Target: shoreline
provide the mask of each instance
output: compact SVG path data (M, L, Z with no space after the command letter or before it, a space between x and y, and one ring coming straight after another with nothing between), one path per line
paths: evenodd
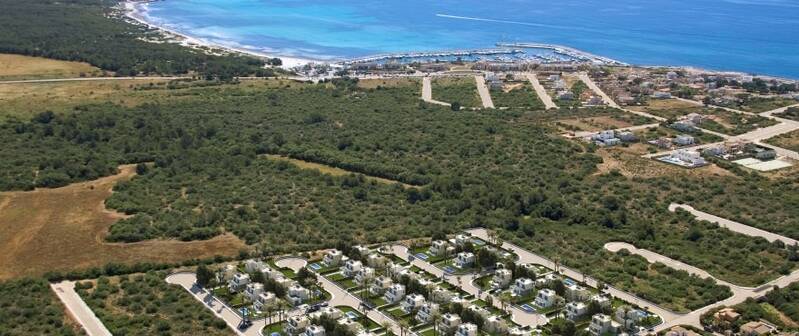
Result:
M413 54L459 53L465 50L446 50L415 52L400 52L370 55L346 59L320 59L292 56L286 56L274 53L262 52L240 47L231 46L218 42L209 41L180 32L174 29L153 23L147 20L147 5L154 0L124 0L122 9L125 17L135 21L140 24L161 31L169 42L177 43L192 48L208 51L207 49L217 49L232 53L244 54L260 58L280 58L282 62L281 68L291 69L314 63L322 63L332 65L343 65L360 63L366 61L400 58ZM733 70L713 70L690 65L647 65L626 63L612 58L595 54L568 46L534 43L517 43L497 42L496 46L517 47L521 44L540 45L557 52L559 48L574 53L596 60L602 60L609 66L625 66L647 68L658 68L679 69L689 72L700 72L719 75L754 76L766 80L773 80L793 82L799 82L799 78L794 78L764 74L757 74L749 72ZM470 50L476 52L491 50L491 48Z
M211 49L220 49L231 53L244 54L260 58L278 58L282 60L281 68L288 69L305 65L311 63L326 62L322 60L289 56L260 52L239 47L230 46L197 38L170 28L155 24L147 20L146 15L146 7L150 1L142 1L128 0L123 2L123 8L124 16L152 29L156 29L162 32L168 42L174 42L191 48L200 49L206 48Z

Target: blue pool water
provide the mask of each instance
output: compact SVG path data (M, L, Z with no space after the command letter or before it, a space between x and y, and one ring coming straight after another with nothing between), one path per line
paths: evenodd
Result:
M493 47L496 42L540 42L566 45L629 63L648 65L687 65L720 70L732 70L799 78L799 3L795 0L565 0L555 1L533 0L415 0L393 1L317 0L166 0L150 3L147 21L208 41L286 56L306 57L316 59L342 59L389 52L481 48Z

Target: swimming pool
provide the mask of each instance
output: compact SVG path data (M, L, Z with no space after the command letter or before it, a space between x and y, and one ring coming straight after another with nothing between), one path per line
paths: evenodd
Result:
M418 253L417 252L416 257L423 260L428 260L429 256L427 254L423 253Z

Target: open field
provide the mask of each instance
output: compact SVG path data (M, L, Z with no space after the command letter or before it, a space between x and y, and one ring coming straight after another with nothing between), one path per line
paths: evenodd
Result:
M49 110L57 113L74 112L80 105L110 103L125 106L133 106L150 101L164 95L164 90L136 90L136 88L148 86L152 83L165 83L165 80L155 80L151 81L139 80L119 80L117 81L92 81L14 84L0 84L0 120L12 117L27 119L38 113Z
M169 240L147 241L130 244L113 244L103 242L109 227L123 215L105 209L104 202L111 194L113 186L119 181L131 179L135 174L134 166L122 166L118 174L93 181L78 183L55 189L43 189L27 192L0 192L0 279L42 275L49 271L65 271L102 266L110 262L123 263L150 262L177 262L193 258L205 258L217 255L233 255L246 246L232 235L223 235L207 241L183 242Z
M55 60L43 58L18 55L4 54L0 54L0 81L11 80L41 79L58 78L88 77L102 75L102 70L86 63Z
M797 104L797 101L793 99L783 98L766 98L752 97L742 103L742 105L738 106L739 109L744 111L756 113L764 112L773 110L787 106Z
M780 135L766 140L765 142L776 146L788 149L795 151L799 151L799 130Z
M477 89L475 79L470 76L465 77L453 77L435 78L432 82L432 91L433 99L449 103L457 102L464 107L481 107L482 105Z
M612 116L597 116L599 117L594 117L570 119L559 120L558 123L572 127L576 130L589 131L598 131L602 130L623 128L632 126L634 125L626 121L615 118Z
M648 105L640 106L628 106L630 110L646 112L668 118L689 113L687 112L680 114L682 110L691 111L697 108L701 108L698 105L675 99L651 99L647 101ZM658 113L665 113L668 115L663 115Z
M528 82L524 81L524 82L506 84L504 88L500 89L491 89L490 92L494 104L499 107L523 107L533 109L543 109L544 106L532 87Z
M417 78L390 78L388 79L384 78L382 79L360 79L357 86L360 88L369 89L385 88L406 87L411 86L409 87L421 88L421 81Z
M271 160L283 161L288 162L302 169L307 169L316 170L324 174L335 176L344 176L352 174L361 175L360 173L350 171L322 164L296 159L278 155L266 155L267 158ZM367 180L374 181L385 184L400 184L407 188L415 186L392 180L373 176L363 175L365 179Z

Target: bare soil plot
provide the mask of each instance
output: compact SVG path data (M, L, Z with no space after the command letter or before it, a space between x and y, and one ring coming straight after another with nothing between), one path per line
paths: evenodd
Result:
M362 79L358 81L358 87L368 89L384 88L407 87L409 86L414 87L420 87L421 83L419 79L415 78L391 78L387 79Z
M51 59L18 55L6 54L0 54L0 80L17 80L38 79L61 78L89 77L102 75L103 71L87 63L55 60Z
M247 245L229 233L207 241L185 242L169 240L156 240L129 244L107 243L103 240L110 226L124 215L105 209L104 201L109 197L116 182L132 178L135 174L134 165L121 166L119 174L88 182L78 183L55 189L43 189L27 192L12 192L0 193L0 280L24 276L38 276L50 271L66 271L101 266L110 262L130 264L140 262L177 262L194 258L206 258L218 255L235 255Z
M623 128L633 126L633 124L613 117L614 116L596 116L598 117L593 117L559 120L558 122L562 124L572 126L584 131L598 131L602 130Z

